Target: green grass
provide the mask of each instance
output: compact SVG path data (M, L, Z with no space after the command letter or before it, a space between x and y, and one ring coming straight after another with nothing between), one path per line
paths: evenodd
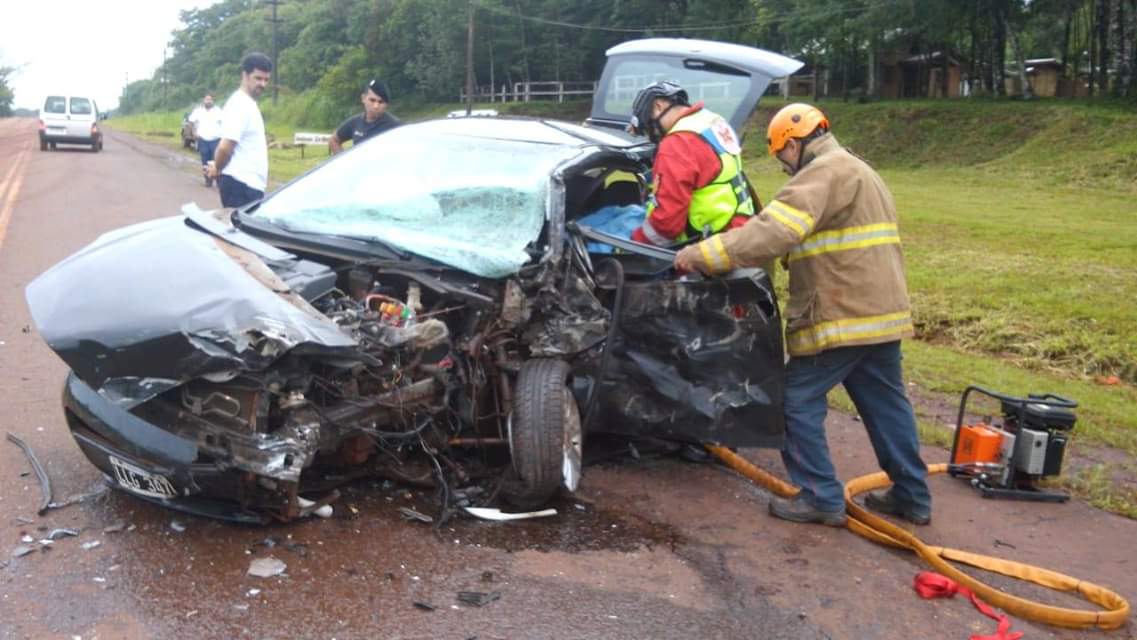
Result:
M1133 334L1137 295L1137 212L1133 192L1107 185L1092 189L1039 179L1011 178L985 164L979 167L936 166L917 169L882 169L898 205L916 322L921 339L979 353L997 355L1025 368L1063 372L1075 376L1116 375L1130 383L1137 383L1137 341ZM752 157L747 165L763 197L769 199L786 178L777 173L772 160Z

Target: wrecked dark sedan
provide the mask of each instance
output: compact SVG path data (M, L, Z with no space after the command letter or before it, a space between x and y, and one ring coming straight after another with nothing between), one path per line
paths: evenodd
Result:
M773 287L763 270L745 270L710 280L673 272L670 251L646 247L588 229L574 221L604 205L639 202L654 148L617 130L535 119L459 118L406 125L357 146L246 208L206 212L195 209L109 233L35 279L26 293L40 335L72 369L62 392L67 425L84 453L118 489L184 511L244 522L284 521L326 509L342 483L368 475L439 489L445 511L460 489L471 502L532 508L580 482L582 450L596 433L671 443L779 446L782 436L782 329ZM737 107L745 118L773 74L733 69L748 78ZM602 91L594 117L623 98ZM633 81L618 74L605 85L614 88Z

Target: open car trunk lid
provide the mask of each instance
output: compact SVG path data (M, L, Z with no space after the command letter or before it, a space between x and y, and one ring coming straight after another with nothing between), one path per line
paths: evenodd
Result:
M803 63L776 53L737 44L693 39L671 38L650 38L621 43L607 51L608 58L597 88L588 124L624 130L630 120L632 103L638 91L652 82L667 80L677 81L687 91L692 103L704 101L709 109L723 116L741 134L746 120L773 79L788 76L802 67Z

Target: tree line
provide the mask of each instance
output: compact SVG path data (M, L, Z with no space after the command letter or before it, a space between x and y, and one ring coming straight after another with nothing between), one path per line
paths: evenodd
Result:
M235 89L239 59L248 51L276 52L279 89L283 95L308 95L309 106L338 113L354 104L361 87L373 77L387 81L396 101L456 101L465 81L467 34L473 20L473 71L476 85L508 85L520 81L586 81L598 79L607 47L629 39L654 36L693 37L735 42L779 52L828 70L831 95L879 95L881 55L944 52L958 60L972 94L1004 95L1006 80L1032 58L1057 58L1064 77L1081 79L1090 95L1137 96L1137 0L574 0L223 0L211 6L182 12L182 27L172 32L165 60L153 76L124 86L119 110L129 112L184 108L209 90L223 95Z

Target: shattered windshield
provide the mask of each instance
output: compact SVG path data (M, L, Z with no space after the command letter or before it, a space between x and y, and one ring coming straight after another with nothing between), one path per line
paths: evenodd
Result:
M291 231L372 239L480 276L498 278L514 273L531 258L525 248L538 239L545 219L550 189L550 174L559 163L577 152L572 147L500 138L499 124L479 127L479 122L407 125L377 136L276 193L257 209L254 215Z

